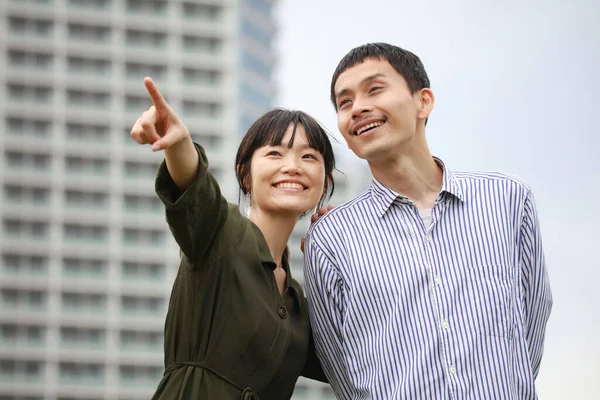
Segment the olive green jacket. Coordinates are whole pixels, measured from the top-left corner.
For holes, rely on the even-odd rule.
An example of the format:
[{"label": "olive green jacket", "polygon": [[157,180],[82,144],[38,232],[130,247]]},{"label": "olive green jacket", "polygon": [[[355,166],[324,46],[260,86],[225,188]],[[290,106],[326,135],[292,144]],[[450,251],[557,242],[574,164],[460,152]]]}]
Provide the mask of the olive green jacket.
[{"label": "olive green jacket", "polygon": [[172,291],[164,330],[165,373],[153,398],[189,400],[202,399],[289,399],[300,374],[322,381],[326,380],[314,352],[309,322],[307,303],[301,287],[292,277],[288,265],[284,265],[287,275],[283,296],[279,293],[273,272],[275,265],[264,237],[256,225],[240,214],[238,206],[227,202],[221,195],[217,182],[208,171],[208,163],[203,149],[196,145],[200,159],[197,178],[182,195],[172,180],[164,162],[160,166],[156,182],[156,191],[166,208],[166,218],[173,235],[180,247],[181,261]]}]

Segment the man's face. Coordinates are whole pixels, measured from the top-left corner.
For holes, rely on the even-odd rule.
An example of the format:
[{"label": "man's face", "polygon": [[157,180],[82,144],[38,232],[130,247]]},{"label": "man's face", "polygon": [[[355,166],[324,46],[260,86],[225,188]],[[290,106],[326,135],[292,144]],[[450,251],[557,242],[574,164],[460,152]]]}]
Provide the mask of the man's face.
[{"label": "man's face", "polygon": [[339,75],[334,87],[338,112],[338,127],[347,142],[349,147],[358,157],[371,161],[386,159],[398,154],[404,145],[414,137],[419,124],[423,124],[430,111],[424,108],[422,96],[423,89],[412,94],[405,80],[386,60],[366,59],[365,61],[350,68]]}]

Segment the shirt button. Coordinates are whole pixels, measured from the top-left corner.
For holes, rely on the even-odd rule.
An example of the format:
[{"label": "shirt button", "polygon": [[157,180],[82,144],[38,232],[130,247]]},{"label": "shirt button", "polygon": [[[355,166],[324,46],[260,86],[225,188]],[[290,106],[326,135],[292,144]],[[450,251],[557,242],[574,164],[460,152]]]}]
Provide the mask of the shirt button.
[{"label": "shirt button", "polygon": [[432,241],[432,237],[431,234],[427,234],[429,235],[425,235],[427,236],[425,237],[427,242],[431,242]]},{"label": "shirt button", "polygon": [[456,374],[456,370],[454,366],[452,364],[449,368],[449,372],[451,375],[455,375]]},{"label": "shirt button", "polygon": [[279,306],[278,311],[279,316],[283,319],[287,318],[287,311],[284,306]]},{"label": "shirt button", "polygon": [[436,281],[434,282],[438,285],[441,285],[442,281],[440,276],[436,276],[434,280]]},{"label": "shirt button", "polygon": [[442,322],[442,326],[444,329],[448,329],[449,328],[449,324],[447,320],[443,320]]}]

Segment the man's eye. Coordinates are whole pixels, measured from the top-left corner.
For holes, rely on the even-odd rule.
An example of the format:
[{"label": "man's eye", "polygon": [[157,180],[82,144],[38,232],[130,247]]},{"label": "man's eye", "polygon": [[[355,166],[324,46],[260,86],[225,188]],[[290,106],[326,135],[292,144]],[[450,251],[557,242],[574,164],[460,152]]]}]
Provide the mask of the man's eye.
[{"label": "man's eye", "polygon": [[339,106],[338,104],[338,108],[342,108],[345,105],[351,102],[347,99],[345,100],[340,101]]},{"label": "man's eye", "polygon": [[382,87],[379,87],[375,86],[377,87],[372,87],[369,92],[370,93],[371,93],[377,90],[382,89]]}]

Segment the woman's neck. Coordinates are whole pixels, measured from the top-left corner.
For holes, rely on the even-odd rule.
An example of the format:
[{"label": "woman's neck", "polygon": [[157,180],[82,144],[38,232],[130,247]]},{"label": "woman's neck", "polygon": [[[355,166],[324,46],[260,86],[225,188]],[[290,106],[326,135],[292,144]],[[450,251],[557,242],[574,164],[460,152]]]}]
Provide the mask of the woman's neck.
[{"label": "woman's neck", "polygon": [[252,209],[249,219],[259,227],[266,241],[273,259],[277,265],[281,266],[283,261],[283,254],[298,218],[298,216],[265,213],[259,210]]}]

